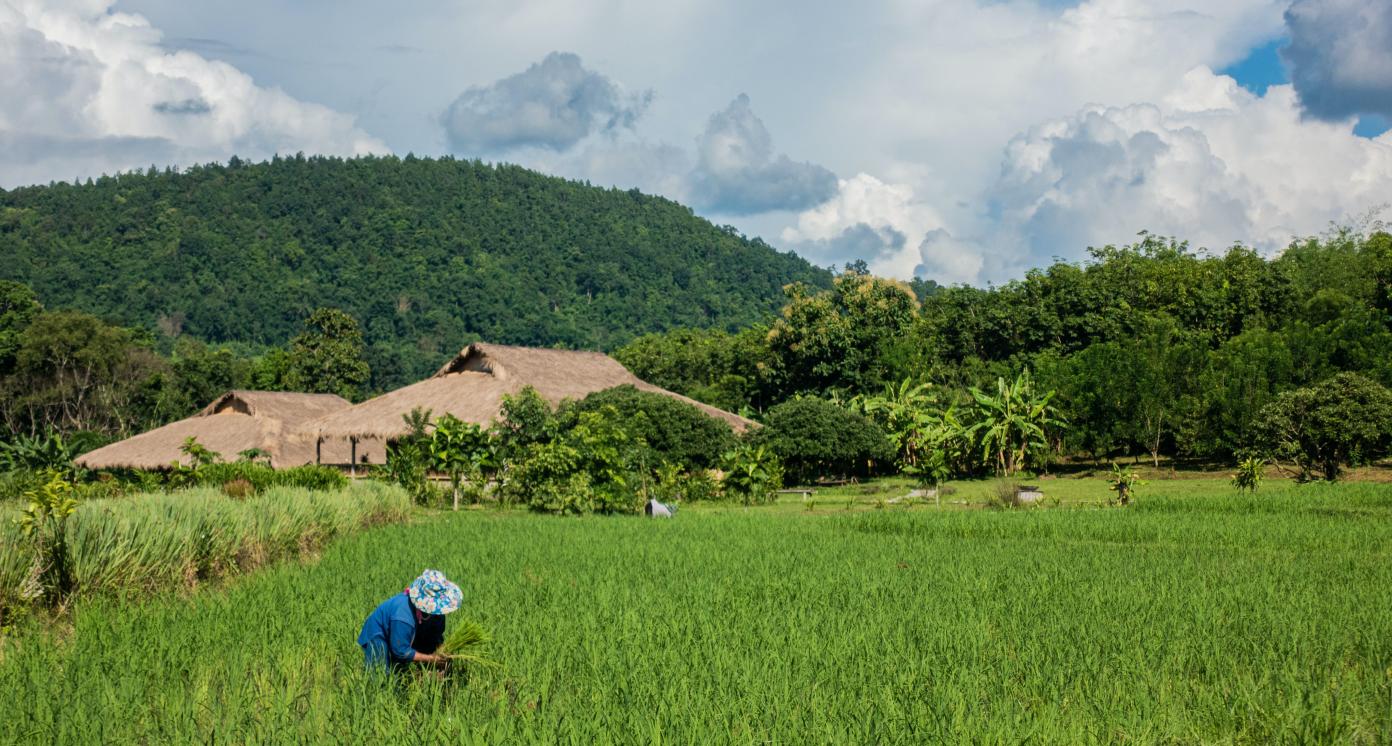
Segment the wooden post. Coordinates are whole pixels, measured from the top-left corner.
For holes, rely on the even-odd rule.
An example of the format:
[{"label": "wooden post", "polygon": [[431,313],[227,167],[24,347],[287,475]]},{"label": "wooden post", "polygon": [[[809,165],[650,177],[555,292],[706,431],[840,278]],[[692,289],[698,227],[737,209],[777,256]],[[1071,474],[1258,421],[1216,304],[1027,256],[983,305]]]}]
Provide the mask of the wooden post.
[{"label": "wooden post", "polygon": [[357,437],[350,437],[350,477],[356,477],[356,471],[357,455],[356,451],[357,441]]},{"label": "wooden post", "polygon": [[316,465],[322,465],[322,436],[316,438]]}]

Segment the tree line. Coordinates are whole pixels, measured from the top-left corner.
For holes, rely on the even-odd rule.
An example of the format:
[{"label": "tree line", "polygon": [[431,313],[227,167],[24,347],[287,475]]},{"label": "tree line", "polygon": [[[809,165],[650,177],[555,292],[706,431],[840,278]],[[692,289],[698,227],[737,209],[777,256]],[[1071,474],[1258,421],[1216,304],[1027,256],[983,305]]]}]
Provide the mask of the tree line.
[{"label": "tree line", "polygon": [[1272,259],[1240,245],[1215,254],[1194,250],[1182,241],[1142,233],[1134,244],[1093,249],[1084,263],[1059,262],[998,287],[943,287],[921,282],[911,285],[872,276],[857,266],[840,273],[829,291],[793,283],[779,317],[735,332],[690,329],[643,336],[617,350],[615,356],[641,378],[697,399],[756,417],[796,397],[819,397],[856,409],[875,399],[880,412],[913,389],[930,393],[939,417],[981,405],[981,397],[1005,396],[1027,371],[1032,392],[1052,392],[1049,419],[1063,424],[1044,433],[1050,452],[1101,461],[1133,454],[1226,462],[1272,440],[1269,407],[1345,372],[1382,389],[1392,383],[1392,236],[1385,232],[1346,229],[1299,241]]}]

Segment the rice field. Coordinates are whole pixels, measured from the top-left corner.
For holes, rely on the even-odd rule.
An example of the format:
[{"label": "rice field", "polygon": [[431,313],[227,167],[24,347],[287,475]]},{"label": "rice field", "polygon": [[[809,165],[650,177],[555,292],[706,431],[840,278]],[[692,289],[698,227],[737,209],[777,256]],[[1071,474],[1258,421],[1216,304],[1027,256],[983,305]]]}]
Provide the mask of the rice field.
[{"label": "rice field", "polygon": [[[100,594],[75,610],[70,630],[24,629],[0,647],[0,742],[590,742],[1390,743],[1392,732],[1392,485],[1273,486],[1241,498],[1216,479],[1179,485],[1153,484],[1132,509],[1096,509],[1089,497],[1044,510],[1004,511],[830,505],[804,511],[796,498],[774,508],[683,509],[674,521],[594,517],[568,519],[489,511],[437,515],[337,539],[315,563],[275,565],[226,585],[132,602]],[[390,682],[364,674],[354,639],[365,614],[427,566],[443,570],[466,591],[461,612],[494,635],[487,656],[500,665],[475,670],[462,681],[410,676]]]}]

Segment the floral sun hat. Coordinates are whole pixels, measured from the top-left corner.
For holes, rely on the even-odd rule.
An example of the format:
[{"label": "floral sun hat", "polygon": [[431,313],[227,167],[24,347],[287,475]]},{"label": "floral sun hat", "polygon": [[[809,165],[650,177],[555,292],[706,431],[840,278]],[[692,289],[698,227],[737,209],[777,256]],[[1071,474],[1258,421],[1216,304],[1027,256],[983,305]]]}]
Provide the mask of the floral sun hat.
[{"label": "floral sun hat", "polygon": [[448,614],[458,609],[462,602],[462,591],[457,585],[447,579],[444,574],[436,570],[427,569],[407,588],[411,603],[422,613],[443,615]]}]

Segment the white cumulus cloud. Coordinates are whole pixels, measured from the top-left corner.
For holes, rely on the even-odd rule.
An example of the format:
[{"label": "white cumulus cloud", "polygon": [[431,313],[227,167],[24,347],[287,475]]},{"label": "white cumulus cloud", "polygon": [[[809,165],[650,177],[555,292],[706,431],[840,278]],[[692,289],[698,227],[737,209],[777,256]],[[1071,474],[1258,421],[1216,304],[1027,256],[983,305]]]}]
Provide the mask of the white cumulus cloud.
[{"label": "white cumulus cloud", "polygon": [[1291,86],[1273,86],[1261,97],[1239,88],[1231,79],[1197,67],[1163,103],[1086,107],[1071,116],[1042,123],[1013,139],[1007,149],[1000,177],[986,194],[998,223],[988,260],[1017,271],[1060,254],[1076,257],[1082,247],[1129,241],[1141,229],[1185,238],[1216,251],[1240,241],[1270,253],[1282,249],[1292,238],[1320,230],[1331,222],[1348,221],[1383,204],[1392,190],[1392,136],[1371,140],[1353,135],[1348,125],[1302,119],[1300,105]]},{"label": "white cumulus cloud", "polygon": [[187,164],[239,155],[258,159],[279,152],[309,152],[348,155],[386,151],[384,144],[356,127],[353,117],[319,105],[296,100],[278,89],[261,87],[235,67],[185,51],[170,51],[161,46],[161,34],[139,15],[115,12],[107,0],[40,2],[32,0],[0,0],[0,184],[12,185],[78,177],[156,164]]}]

